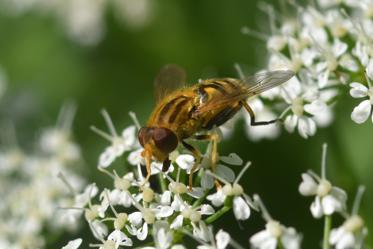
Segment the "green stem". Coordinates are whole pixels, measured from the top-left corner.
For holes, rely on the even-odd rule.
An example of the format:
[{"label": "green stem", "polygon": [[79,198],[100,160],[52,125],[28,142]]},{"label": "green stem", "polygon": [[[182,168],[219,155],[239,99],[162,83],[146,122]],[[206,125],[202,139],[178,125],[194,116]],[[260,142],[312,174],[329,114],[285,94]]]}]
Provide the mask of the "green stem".
[{"label": "green stem", "polygon": [[332,222],[332,217],[331,215],[327,215],[326,217],[325,215],[324,230],[323,247],[323,249],[330,249],[330,245],[329,240],[331,230]]},{"label": "green stem", "polygon": [[222,216],[231,209],[231,206],[223,206],[221,209],[214,214],[208,218],[206,219],[206,223],[208,224],[212,224],[214,222]]},{"label": "green stem", "polygon": [[165,179],[164,179],[162,174],[158,174],[158,178],[162,192],[164,192],[168,189],[167,188],[166,184]]},{"label": "green stem", "polygon": [[284,249],[284,247],[279,237],[278,240],[278,248],[280,249]]},{"label": "green stem", "polygon": [[193,203],[192,208],[195,208],[201,205],[206,198],[209,193],[209,190],[206,190],[204,194],[201,198],[199,198]]}]

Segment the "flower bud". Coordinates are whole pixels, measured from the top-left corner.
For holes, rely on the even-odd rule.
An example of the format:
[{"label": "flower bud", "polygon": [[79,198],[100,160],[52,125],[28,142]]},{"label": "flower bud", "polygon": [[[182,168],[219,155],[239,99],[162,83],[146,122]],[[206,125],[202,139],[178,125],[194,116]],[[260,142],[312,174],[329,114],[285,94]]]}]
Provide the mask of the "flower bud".
[{"label": "flower bud", "polygon": [[114,222],[114,228],[117,230],[121,230],[124,226],[127,221],[128,217],[129,216],[125,213],[119,213]]},{"label": "flower bud", "polygon": [[143,219],[144,219],[146,223],[151,224],[153,224],[155,221],[155,216],[153,212],[149,209],[144,209],[142,212]]},{"label": "flower bud", "polygon": [[116,176],[114,182],[114,184],[115,188],[123,191],[127,191],[131,186],[131,182],[129,180],[122,178]]},{"label": "flower bud", "polygon": [[143,200],[148,203],[149,203],[153,200],[154,196],[154,192],[151,188],[147,187],[146,186],[143,190]]},{"label": "flower bud", "polygon": [[92,221],[98,217],[99,213],[99,211],[98,211],[100,206],[98,205],[94,205],[88,209],[85,210],[85,218],[88,222]]}]

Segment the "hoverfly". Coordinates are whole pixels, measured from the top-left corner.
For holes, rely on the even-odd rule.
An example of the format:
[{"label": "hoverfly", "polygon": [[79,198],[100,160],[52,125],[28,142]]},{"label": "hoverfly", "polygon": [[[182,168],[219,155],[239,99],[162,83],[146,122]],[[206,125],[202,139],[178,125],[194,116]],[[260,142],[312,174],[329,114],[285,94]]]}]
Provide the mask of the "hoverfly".
[{"label": "hoverfly", "polygon": [[[256,121],[254,112],[248,104],[247,99],[279,85],[287,81],[294,76],[294,72],[287,70],[281,70],[258,73],[250,77],[243,79],[226,78],[208,79],[188,87],[184,85],[186,77],[184,70],[175,65],[167,65],[160,72],[156,78],[155,85],[157,104],[146,125],[139,130],[138,138],[140,143],[144,149],[141,155],[145,159],[147,174],[144,182],[147,182],[151,173],[151,160],[154,159],[163,163],[163,170],[167,170],[171,162],[168,155],[175,150],[180,143],[194,155],[195,161],[189,176],[189,188],[192,188],[193,173],[197,168],[202,158],[202,154],[194,147],[185,141],[188,138],[193,138],[197,140],[207,140],[212,141],[211,169],[214,173],[218,156],[217,151],[217,144],[219,137],[215,134],[211,132],[212,129],[220,126],[233,117],[242,107],[247,111],[250,116],[252,126],[265,125],[275,123],[278,119],[267,121]],[[206,133],[202,135],[197,135],[202,132]]]}]

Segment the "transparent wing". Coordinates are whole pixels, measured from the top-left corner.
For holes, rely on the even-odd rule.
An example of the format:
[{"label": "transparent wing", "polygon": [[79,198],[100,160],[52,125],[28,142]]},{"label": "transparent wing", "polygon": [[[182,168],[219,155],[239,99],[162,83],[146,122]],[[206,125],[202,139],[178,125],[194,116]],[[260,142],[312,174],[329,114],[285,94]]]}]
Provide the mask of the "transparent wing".
[{"label": "transparent wing", "polygon": [[200,108],[197,112],[200,113],[219,108],[223,107],[233,102],[240,101],[244,100],[248,98],[259,94],[265,91],[278,86],[284,83],[294,76],[296,74],[292,71],[288,70],[279,70],[275,71],[260,72],[243,80],[238,80],[242,85],[244,90],[229,94],[217,100],[212,100]]},{"label": "transparent wing", "polygon": [[272,88],[276,87],[284,83],[293,77],[295,74],[293,71],[289,70],[275,70],[277,71],[272,71],[260,72],[243,80],[248,86],[247,91],[248,96],[252,96],[257,95]]},{"label": "transparent wing", "polygon": [[186,74],[185,70],[180,67],[180,66],[173,64],[168,64],[163,67],[156,77],[154,82],[155,92],[155,98],[158,103],[161,100],[166,96],[172,92],[176,90],[185,86]]}]

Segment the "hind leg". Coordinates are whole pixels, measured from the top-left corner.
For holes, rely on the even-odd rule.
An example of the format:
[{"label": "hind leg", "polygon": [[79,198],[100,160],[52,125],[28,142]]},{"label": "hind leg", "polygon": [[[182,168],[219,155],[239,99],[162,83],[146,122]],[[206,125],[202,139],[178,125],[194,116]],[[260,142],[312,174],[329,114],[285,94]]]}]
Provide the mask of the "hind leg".
[{"label": "hind leg", "polygon": [[[200,140],[207,140],[212,142],[211,159],[211,169],[214,174],[216,171],[217,164],[219,155],[218,154],[218,143],[220,139],[220,135],[215,132],[214,133],[202,135],[198,135],[194,137],[195,139]],[[215,179],[215,184],[217,188],[219,188],[221,187],[220,183],[216,180]]]},{"label": "hind leg", "polygon": [[199,150],[196,149],[196,148],[189,144],[184,141],[182,141],[183,146],[192,153],[195,159],[194,165],[192,167],[189,176],[189,189],[191,192],[193,185],[193,174],[196,170],[201,161],[202,157],[202,156]]},{"label": "hind leg", "polygon": [[246,101],[243,101],[241,102],[246,111],[249,113],[250,117],[250,125],[253,126],[258,126],[267,125],[279,122],[283,122],[282,121],[281,119],[277,119],[266,121],[256,121],[255,118],[255,114],[254,112]]}]

